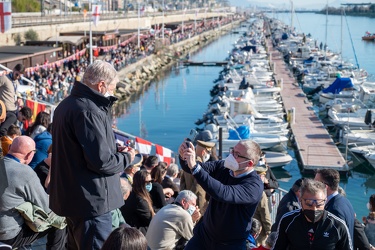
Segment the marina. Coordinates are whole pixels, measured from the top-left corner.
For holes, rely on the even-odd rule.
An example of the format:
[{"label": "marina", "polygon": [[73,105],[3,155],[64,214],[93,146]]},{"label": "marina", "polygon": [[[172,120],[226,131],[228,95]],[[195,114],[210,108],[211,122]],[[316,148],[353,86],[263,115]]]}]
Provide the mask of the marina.
[{"label": "marina", "polygon": [[[207,99],[211,97],[206,94],[213,90],[212,80],[217,85],[216,79],[222,70],[220,67],[187,66],[182,64],[177,64],[159,81],[152,82],[149,89],[134,100],[134,103],[125,106],[126,113],[117,117],[117,126],[121,129],[137,135],[144,134],[148,140],[160,143],[175,151],[180,142],[187,134],[190,129],[195,126],[192,122],[202,119],[200,114],[207,114]],[[363,204],[366,199],[368,193],[373,192],[371,184],[372,171],[366,164],[365,160],[357,157],[350,159],[356,163],[351,165],[351,176],[347,177],[343,176],[341,183],[358,214],[364,214],[366,209]],[[332,157],[332,165],[345,167],[344,153],[332,141],[332,137],[326,130],[319,117],[314,117],[314,106],[307,101],[306,95],[296,97],[299,102],[292,104],[284,104],[285,111],[299,105],[305,109],[309,122],[319,128],[315,137],[325,137],[317,139],[328,145],[332,151],[328,153],[326,149],[314,153],[310,148],[310,158],[317,158],[327,166],[327,157]],[[229,55],[225,52],[230,49],[229,44],[233,44],[246,29],[241,28],[238,33],[227,34],[211,44],[191,54],[190,61],[222,61]],[[277,167],[272,169],[278,179],[281,187],[288,190],[291,183],[302,176],[311,176],[311,171],[304,172],[299,166],[298,152],[288,147],[286,152],[293,157],[292,161],[283,167]],[[290,69],[279,59],[281,65],[275,67],[276,72],[274,86],[282,78],[282,88],[290,81],[289,87],[290,91],[296,91],[295,95],[303,92],[296,82]],[[305,138],[306,142],[313,140],[312,136],[316,133],[310,133]],[[152,122],[160,118],[166,122],[158,123]],[[242,78],[237,76],[236,80],[239,86]],[[255,127],[262,121],[255,119]],[[287,102],[288,94],[286,93],[283,102]],[[278,60],[273,53],[272,61]],[[255,94],[256,99],[265,98]],[[296,122],[300,117],[296,111]],[[233,91],[231,95],[235,96],[237,92]],[[303,126],[303,130],[308,130],[307,126]],[[230,116],[236,120],[240,117]],[[253,54],[259,57],[263,54]]]},{"label": "marina", "polygon": [[[293,47],[293,43],[298,44],[297,40],[306,39],[296,33],[288,41],[294,41],[287,49],[284,43],[274,44],[270,33],[261,34],[263,22],[251,17],[247,22],[223,25],[224,32],[210,32],[180,44],[171,45],[165,54],[149,55],[134,64],[119,70],[121,82],[117,89],[117,95],[121,100],[114,110],[114,124],[120,131],[126,131],[130,135],[151,141],[153,145],[160,145],[176,153],[178,146],[192,128],[211,131],[218,145],[221,159],[225,157],[240,139],[251,139],[257,142],[265,152],[267,160],[280,183],[280,194],[289,189],[294,181],[302,176],[311,177],[316,169],[331,168],[343,173],[341,183],[357,214],[361,216],[367,212],[365,205],[368,195],[375,192],[374,184],[375,155],[373,146],[361,146],[375,141],[371,115],[368,122],[364,120],[369,107],[358,109],[351,100],[365,97],[367,105],[373,103],[371,83],[367,80],[367,75],[371,80],[373,68],[368,71],[349,68],[354,64],[344,61],[348,69],[332,70],[339,61],[343,64],[343,59],[331,51],[324,54],[315,47],[308,47],[309,42],[313,40],[313,32],[303,43]],[[337,79],[351,78],[354,85],[366,86],[361,81],[367,81],[369,92],[352,95],[354,90],[349,90],[348,98],[337,99],[339,93],[332,93],[335,104],[329,101],[317,104],[322,91]],[[340,129],[340,138],[327,129],[326,121],[333,118],[328,115],[332,113],[338,117],[349,116],[336,126]],[[331,71],[323,72],[317,67],[319,63],[329,65]],[[322,88],[317,90],[314,84],[307,86],[307,79],[312,79]],[[306,93],[306,89],[311,87],[317,95]],[[250,43],[254,46],[251,50],[242,49]],[[358,115],[358,121],[351,118],[352,114]],[[303,72],[301,84],[298,71]],[[180,59],[189,53],[188,60]],[[348,129],[349,122],[356,125]],[[317,75],[326,81],[323,85],[321,80]],[[359,138],[366,140],[360,144]],[[295,49],[292,53],[283,52]],[[309,62],[309,56],[315,57]],[[323,119],[323,111],[327,114]]]}]

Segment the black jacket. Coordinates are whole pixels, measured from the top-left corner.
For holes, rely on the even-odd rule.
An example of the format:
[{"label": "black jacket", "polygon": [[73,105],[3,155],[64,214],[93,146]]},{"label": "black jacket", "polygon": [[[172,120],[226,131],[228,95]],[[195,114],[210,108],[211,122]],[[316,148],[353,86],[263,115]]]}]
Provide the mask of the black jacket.
[{"label": "black jacket", "polygon": [[275,217],[275,222],[272,226],[271,231],[273,232],[277,231],[278,223],[279,225],[280,220],[285,213],[301,208],[297,197],[292,189],[290,189],[288,193],[285,195],[284,195],[279,204],[277,210],[276,219]]},{"label": "black jacket", "polygon": [[81,217],[98,216],[120,207],[124,204],[120,186],[120,173],[130,161],[130,156],[126,153],[118,153],[116,145],[112,125],[110,109],[113,103],[117,99],[113,97],[107,98],[98,92],[81,83],[76,82],[71,94],[59,104],[54,112],[52,136],[53,140],[50,192],[50,207],[57,215],[71,217]]},{"label": "black jacket", "polygon": [[284,215],[281,219],[277,232],[278,234],[273,250],[283,250],[287,249],[292,250],[310,249],[317,250],[352,250],[353,248],[348,228],[346,226],[344,221],[327,211],[325,211],[322,219],[317,223],[311,245],[310,242],[308,232],[312,227],[313,224],[308,222],[300,209],[298,209]]},{"label": "black jacket", "polygon": [[125,203],[120,209],[123,216],[127,224],[138,229],[139,229],[145,236],[152,218],[152,214],[149,208],[147,201],[142,198],[133,192],[131,192],[128,198]]}]

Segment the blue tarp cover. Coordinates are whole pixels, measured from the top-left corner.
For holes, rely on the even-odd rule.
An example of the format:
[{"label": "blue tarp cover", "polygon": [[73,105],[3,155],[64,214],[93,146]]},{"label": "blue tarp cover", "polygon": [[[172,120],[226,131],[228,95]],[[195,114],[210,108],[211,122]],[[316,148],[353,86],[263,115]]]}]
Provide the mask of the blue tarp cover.
[{"label": "blue tarp cover", "polygon": [[[250,137],[250,130],[248,126],[243,125],[236,128],[236,131],[232,129],[229,129],[229,138],[227,139],[234,140],[245,139],[249,139]],[[240,136],[241,138],[238,137]]]},{"label": "blue tarp cover", "polygon": [[332,94],[340,93],[343,89],[348,88],[353,88],[354,86],[350,78],[337,78],[330,86],[325,89],[322,90],[323,93],[334,93]]}]

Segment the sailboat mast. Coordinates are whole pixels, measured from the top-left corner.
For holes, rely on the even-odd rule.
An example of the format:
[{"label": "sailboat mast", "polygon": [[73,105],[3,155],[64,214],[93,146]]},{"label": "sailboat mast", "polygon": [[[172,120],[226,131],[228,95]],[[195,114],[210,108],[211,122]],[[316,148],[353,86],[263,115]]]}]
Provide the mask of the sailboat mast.
[{"label": "sailboat mast", "polygon": [[343,8],[341,5],[341,45],[340,49],[341,59],[341,65],[343,65]]},{"label": "sailboat mast", "polygon": [[327,45],[328,29],[328,0],[327,0],[326,9],[326,21],[325,36],[325,43],[324,47],[325,55],[325,59],[326,61],[327,51]]},{"label": "sailboat mast", "polygon": [[294,22],[293,18],[294,14],[294,8],[293,1],[292,0],[290,1],[291,3],[291,26],[290,24],[291,30],[291,32],[292,34],[294,29],[293,28],[294,23],[292,22]]}]

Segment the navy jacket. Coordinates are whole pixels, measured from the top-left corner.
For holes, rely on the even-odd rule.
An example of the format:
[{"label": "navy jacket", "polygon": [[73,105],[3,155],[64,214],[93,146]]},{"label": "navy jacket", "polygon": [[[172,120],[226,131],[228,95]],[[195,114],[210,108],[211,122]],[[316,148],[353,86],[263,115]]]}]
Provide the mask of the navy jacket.
[{"label": "navy jacket", "polygon": [[[258,204],[261,199],[264,185],[257,173],[254,171],[240,178],[235,178],[230,174],[230,170],[224,167],[224,160],[202,163],[198,163],[202,166],[201,170],[194,175],[197,181],[210,196],[209,204],[201,223],[198,223],[194,230],[194,237],[198,237],[201,241],[202,249],[212,248],[212,241],[216,244],[215,249],[221,249],[220,245],[232,245],[245,244],[251,228],[252,217]],[[185,161],[180,158],[180,164],[184,171],[191,173]]]},{"label": "navy jacket", "polygon": [[325,209],[335,215],[341,219],[345,221],[350,233],[351,239],[354,239],[354,231],[355,213],[353,208],[349,200],[345,197],[339,194],[335,195],[337,196],[332,197],[329,201],[325,206]]},{"label": "navy jacket", "polygon": [[117,152],[110,113],[111,107],[116,98],[107,98],[98,92],[81,83],[77,82],[73,88],[71,95],[65,99],[59,104],[54,113],[52,137],[53,141],[50,192],[50,207],[57,215],[71,217],[83,217],[98,216],[120,207],[124,204],[120,186],[120,174],[130,162],[130,154]]}]

